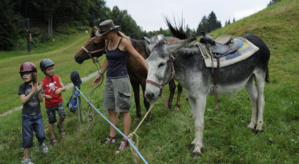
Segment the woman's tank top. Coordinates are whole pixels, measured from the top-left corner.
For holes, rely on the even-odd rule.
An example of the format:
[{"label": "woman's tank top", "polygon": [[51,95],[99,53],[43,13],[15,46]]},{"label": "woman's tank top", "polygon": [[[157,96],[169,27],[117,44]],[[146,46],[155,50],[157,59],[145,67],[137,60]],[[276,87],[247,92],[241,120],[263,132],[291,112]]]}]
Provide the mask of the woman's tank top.
[{"label": "woman's tank top", "polygon": [[116,48],[116,49],[110,51],[108,48],[109,46],[109,40],[106,49],[106,56],[108,61],[107,74],[107,79],[114,79],[126,77],[129,77],[127,70],[126,63],[127,61],[128,51],[121,51],[119,48],[119,46],[123,38],[121,38]]}]

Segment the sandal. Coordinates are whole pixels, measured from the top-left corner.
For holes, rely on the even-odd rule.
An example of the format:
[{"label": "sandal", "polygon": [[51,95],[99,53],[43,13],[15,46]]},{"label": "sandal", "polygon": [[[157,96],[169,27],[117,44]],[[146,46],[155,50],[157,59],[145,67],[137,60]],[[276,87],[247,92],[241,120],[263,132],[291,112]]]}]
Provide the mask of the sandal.
[{"label": "sandal", "polygon": [[55,139],[50,139],[51,145],[53,145],[53,146],[58,144],[58,141],[54,138]]},{"label": "sandal", "polygon": [[64,126],[60,127],[59,124],[57,124],[57,128],[59,129],[59,133],[62,135],[66,135],[66,133],[63,127]]}]

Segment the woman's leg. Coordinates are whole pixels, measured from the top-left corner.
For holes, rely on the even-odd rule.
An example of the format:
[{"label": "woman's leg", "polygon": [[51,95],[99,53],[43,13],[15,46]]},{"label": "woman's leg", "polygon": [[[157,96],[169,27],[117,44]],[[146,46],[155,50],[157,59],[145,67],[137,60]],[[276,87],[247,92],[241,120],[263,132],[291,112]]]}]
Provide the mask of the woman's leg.
[{"label": "woman's leg", "polygon": [[[117,114],[114,109],[110,109],[108,110],[109,112],[109,119],[112,124],[117,127],[118,120],[117,115]],[[110,125],[110,131],[109,136],[111,137],[115,137],[116,135],[116,131],[113,126]]]},{"label": "woman's leg", "polygon": [[129,135],[130,131],[131,121],[130,112],[125,112],[121,113],[121,114],[123,121],[123,125],[124,133],[127,137]]}]

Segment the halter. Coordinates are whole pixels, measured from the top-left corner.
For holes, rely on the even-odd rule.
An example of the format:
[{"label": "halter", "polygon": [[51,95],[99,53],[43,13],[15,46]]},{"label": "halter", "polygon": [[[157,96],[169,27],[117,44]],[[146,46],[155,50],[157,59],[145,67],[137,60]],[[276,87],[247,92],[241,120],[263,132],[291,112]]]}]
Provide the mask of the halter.
[{"label": "halter", "polygon": [[[84,46],[80,47],[83,49],[92,60],[96,67],[99,75],[100,75],[100,70],[101,66],[98,59],[99,58],[98,56],[96,60],[93,56],[92,58],[92,54],[94,54],[105,50],[105,47],[97,50],[92,51],[88,51]],[[102,84],[103,80],[103,78],[101,78],[101,82],[94,88],[90,94],[90,98],[91,96],[95,90],[97,88]],[[93,39],[96,37],[91,38]]]},{"label": "halter", "polygon": [[96,63],[97,61],[97,60],[93,58],[95,57],[91,57],[93,56],[91,55],[102,51],[106,48],[102,48],[97,50],[92,51],[88,51],[85,47],[82,46],[81,48],[86,52],[88,56],[92,59],[93,63]]},{"label": "halter", "polygon": [[167,62],[169,62],[171,66],[171,69],[167,77],[163,80],[162,84],[160,84],[154,81],[147,79],[146,78],[146,83],[148,83],[152,84],[157,87],[161,89],[160,90],[159,96],[163,95],[162,94],[163,89],[166,84],[170,81],[175,72],[174,68],[174,64],[173,63],[175,59],[175,58],[171,53],[170,58],[171,59]]}]

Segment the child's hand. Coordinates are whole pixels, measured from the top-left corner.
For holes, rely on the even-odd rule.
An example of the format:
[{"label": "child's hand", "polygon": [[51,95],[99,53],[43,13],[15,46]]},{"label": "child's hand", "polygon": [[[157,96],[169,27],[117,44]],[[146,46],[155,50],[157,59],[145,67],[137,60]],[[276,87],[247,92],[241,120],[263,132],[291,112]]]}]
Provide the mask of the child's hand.
[{"label": "child's hand", "polygon": [[37,83],[35,83],[32,85],[32,89],[31,92],[35,93],[37,90]]},{"label": "child's hand", "polygon": [[46,95],[45,93],[44,98],[48,100],[53,98],[49,95]]},{"label": "child's hand", "polygon": [[60,88],[56,90],[55,93],[57,95],[61,94],[62,90],[61,92],[62,89]]},{"label": "child's hand", "polygon": [[43,83],[41,81],[41,83],[37,85],[37,91],[40,92],[43,87]]}]

